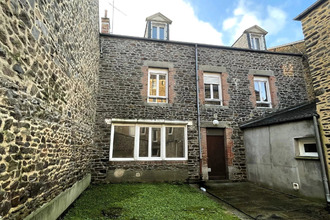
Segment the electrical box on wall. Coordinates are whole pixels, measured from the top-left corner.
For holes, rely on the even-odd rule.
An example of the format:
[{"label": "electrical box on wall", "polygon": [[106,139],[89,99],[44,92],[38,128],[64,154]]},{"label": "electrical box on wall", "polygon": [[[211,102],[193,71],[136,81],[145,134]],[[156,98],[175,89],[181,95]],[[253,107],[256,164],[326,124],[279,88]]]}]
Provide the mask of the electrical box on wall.
[{"label": "electrical box on wall", "polygon": [[293,189],[295,190],[299,190],[299,184],[297,183],[293,183]]}]

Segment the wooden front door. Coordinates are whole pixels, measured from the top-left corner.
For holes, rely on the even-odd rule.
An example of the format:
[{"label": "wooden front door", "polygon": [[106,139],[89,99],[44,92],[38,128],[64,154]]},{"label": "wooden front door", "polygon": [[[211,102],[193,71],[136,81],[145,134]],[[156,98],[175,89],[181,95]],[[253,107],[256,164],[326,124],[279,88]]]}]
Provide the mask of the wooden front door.
[{"label": "wooden front door", "polygon": [[207,154],[208,156],[209,180],[221,180],[226,179],[226,168],[225,155],[224,140],[224,136],[211,136],[207,135]]}]

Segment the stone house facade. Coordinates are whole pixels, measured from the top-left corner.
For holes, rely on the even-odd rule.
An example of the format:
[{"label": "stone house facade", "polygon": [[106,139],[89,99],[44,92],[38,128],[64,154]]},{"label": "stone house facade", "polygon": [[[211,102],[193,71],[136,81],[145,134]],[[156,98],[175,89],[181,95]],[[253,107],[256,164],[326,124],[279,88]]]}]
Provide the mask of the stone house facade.
[{"label": "stone house facade", "polygon": [[[239,127],[240,123],[280,109],[296,105],[309,100],[305,81],[301,55],[276,53],[263,51],[177,42],[113,35],[101,34],[100,84],[99,85],[95,135],[96,144],[103,156],[96,161],[93,174],[96,182],[146,181],[195,181],[213,179],[244,180],[246,176],[245,153],[243,142],[243,134]],[[168,158],[166,152],[167,127],[181,127],[188,134],[184,138],[186,155],[175,159]],[[152,138],[157,127],[165,127],[160,130],[163,143],[160,149],[162,153],[153,158],[152,151],[147,159],[140,156],[141,134],[148,127]],[[152,75],[155,70],[164,71],[166,75],[167,95],[161,96],[151,99]],[[135,132],[130,139],[132,147],[127,155],[115,156],[120,151],[125,151],[120,146],[115,144],[120,135],[124,135],[122,127],[128,127]],[[222,141],[222,158],[213,158],[213,149],[208,149],[212,144],[212,140],[218,143]],[[267,85],[267,94],[259,91],[255,84],[261,87]],[[213,165],[211,160],[222,161],[220,165]],[[161,74],[155,82],[161,83]],[[268,96],[266,101],[259,97]],[[286,70],[289,65],[291,73]],[[196,81],[198,75],[198,87]]]}]

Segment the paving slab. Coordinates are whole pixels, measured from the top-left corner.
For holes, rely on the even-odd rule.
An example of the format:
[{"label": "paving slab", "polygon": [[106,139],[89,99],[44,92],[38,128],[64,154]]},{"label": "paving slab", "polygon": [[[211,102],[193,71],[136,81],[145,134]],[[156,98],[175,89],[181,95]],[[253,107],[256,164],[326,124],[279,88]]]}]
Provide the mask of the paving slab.
[{"label": "paving slab", "polygon": [[249,182],[221,183],[208,182],[205,186],[208,193],[210,193],[223,201],[240,210],[254,219],[262,220],[279,219],[315,220],[330,220],[330,214],[326,207],[326,203],[311,201],[287,194],[265,188]]}]

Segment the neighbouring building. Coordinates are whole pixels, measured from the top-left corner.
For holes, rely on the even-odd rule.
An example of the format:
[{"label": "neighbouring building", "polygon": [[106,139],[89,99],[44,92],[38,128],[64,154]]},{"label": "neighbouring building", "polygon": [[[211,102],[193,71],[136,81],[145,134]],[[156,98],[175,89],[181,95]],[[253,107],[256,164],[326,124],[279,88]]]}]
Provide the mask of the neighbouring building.
[{"label": "neighbouring building", "polygon": [[[315,92],[316,100],[316,109],[319,116],[320,116],[319,121],[323,148],[327,165],[328,179],[330,175],[330,89],[329,91],[330,83],[330,65],[329,36],[330,4],[328,0],[319,0],[295,18],[295,20],[301,21],[305,39],[306,51],[312,79],[312,84]],[[330,195],[328,195],[328,201],[330,204]]]},{"label": "neighbouring building", "polygon": [[320,158],[324,155],[318,153],[317,138],[318,127],[314,125],[314,121],[313,117],[317,116],[315,103],[306,103],[276,112],[265,117],[247,122],[239,127],[244,130],[244,143],[246,154],[247,176],[248,180],[265,186],[292,194],[313,198],[323,199],[325,194]]},{"label": "neighbouring building", "polygon": [[[68,0],[54,1],[21,1],[0,1],[0,8],[0,215],[0,219],[22,219],[31,213],[29,219],[37,218],[42,219],[55,219],[89,184],[94,149],[93,137],[95,122],[96,92],[98,79],[99,59],[99,34],[98,1],[92,0],[72,1]],[[40,207],[48,211],[45,217]]]}]

